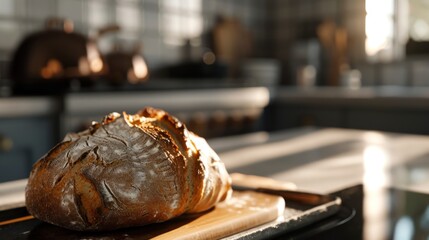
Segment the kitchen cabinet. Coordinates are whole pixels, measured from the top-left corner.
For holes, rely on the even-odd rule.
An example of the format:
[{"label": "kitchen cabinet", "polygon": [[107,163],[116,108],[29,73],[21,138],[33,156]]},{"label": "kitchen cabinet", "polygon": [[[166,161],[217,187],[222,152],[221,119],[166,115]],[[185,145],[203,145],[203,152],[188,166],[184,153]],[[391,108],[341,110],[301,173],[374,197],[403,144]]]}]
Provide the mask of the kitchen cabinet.
[{"label": "kitchen cabinet", "polygon": [[343,114],[342,109],[335,107],[324,107],[308,106],[300,104],[292,104],[274,103],[269,106],[271,115],[269,118],[267,126],[268,130],[275,130],[309,126],[337,127],[345,127],[344,123],[345,119],[344,112]]},{"label": "kitchen cabinet", "polygon": [[319,107],[296,104],[287,104],[277,103],[271,105],[269,120],[269,124],[267,124],[267,130],[277,130],[308,126],[345,128],[371,130],[392,132],[420,134],[429,134],[429,112],[420,110],[398,109],[372,108],[364,108],[348,107],[332,106],[328,107],[324,106]]},{"label": "kitchen cabinet", "polygon": [[51,117],[39,117],[36,116],[30,117],[0,118],[0,136],[3,147],[0,147],[0,182],[14,180],[28,177],[29,173],[34,162],[35,162],[47,152],[55,143],[54,137],[55,135],[54,122]]},{"label": "kitchen cabinet", "polygon": [[33,164],[55,144],[57,140],[57,118],[55,114],[58,112],[59,106],[57,99],[46,97],[9,97],[7,98],[0,98],[0,182],[27,178]]},{"label": "kitchen cabinet", "polygon": [[382,131],[395,132],[419,134],[429,134],[429,112],[425,110],[394,109],[353,109],[345,112],[346,121],[345,127],[357,129],[366,129]]},{"label": "kitchen cabinet", "polygon": [[331,106],[330,107],[322,106],[318,107],[299,104],[287,104],[277,103],[270,106],[272,114],[270,118],[270,124],[267,125],[268,130],[275,130],[286,129],[309,126],[347,128],[354,129],[373,130],[391,132],[421,134],[429,134],[429,112],[421,110],[396,109],[363,108]]},{"label": "kitchen cabinet", "polygon": [[334,127],[404,133],[421,134],[429,134],[429,88],[380,87],[376,88],[348,89],[346,88],[319,88],[309,89],[287,88],[280,89],[274,93],[275,97],[272,100],[268,109],[267,123],[267,130],[274,130],[287,129],[305,126]]}]

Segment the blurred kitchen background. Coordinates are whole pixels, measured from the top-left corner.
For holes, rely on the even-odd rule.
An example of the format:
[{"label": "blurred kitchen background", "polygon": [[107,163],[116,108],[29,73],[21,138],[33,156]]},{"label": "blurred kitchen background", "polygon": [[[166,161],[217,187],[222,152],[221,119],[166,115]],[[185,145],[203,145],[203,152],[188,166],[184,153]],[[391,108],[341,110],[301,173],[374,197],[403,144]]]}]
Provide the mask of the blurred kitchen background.
[{"label": "blurred kitchen background", "polygon": [[68,132],[81,130],[111,111],[125,111],[134,112],[146,105],[162,108],[178,116],[190,129],[207,138],[211,138],[262,131],[274,131],[305,126],[350,128],[421,134],[429,134],[429,0],[181,0],[0,0],[0,181],[26,177],[32,164]]}]

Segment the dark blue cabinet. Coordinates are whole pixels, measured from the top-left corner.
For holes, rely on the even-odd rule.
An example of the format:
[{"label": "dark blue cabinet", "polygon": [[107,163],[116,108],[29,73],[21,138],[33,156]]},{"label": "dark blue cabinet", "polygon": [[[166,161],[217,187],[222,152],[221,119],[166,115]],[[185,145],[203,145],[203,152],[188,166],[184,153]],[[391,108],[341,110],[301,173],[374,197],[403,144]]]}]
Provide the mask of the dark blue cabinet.
[{"label": "dark blue cabinet", "polygon": [[41,117],[31,116],[33,117],[0,118],[0,142],[4,142],[0,146],[0,182],[15,180],[25,178],[27,178],[33,164],[49,150],[55,143],[56,132],[54,117],[46,116],[39,116]]}]

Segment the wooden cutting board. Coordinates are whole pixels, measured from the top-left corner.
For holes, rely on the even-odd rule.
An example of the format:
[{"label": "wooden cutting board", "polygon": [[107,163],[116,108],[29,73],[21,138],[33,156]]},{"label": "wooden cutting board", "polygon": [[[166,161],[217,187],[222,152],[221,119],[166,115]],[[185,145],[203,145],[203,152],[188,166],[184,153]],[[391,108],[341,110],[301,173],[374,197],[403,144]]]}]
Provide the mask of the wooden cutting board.
[{"label": "wooden cutting board", "polygon": [[247,191],[245,192],[234,192],[232,198],[228,201],[217,205],[215,209],[178,228],[159,235],[153,238],[158,240],[171,239],[190,239],[194,240],[199,239],[217,239],[231,235],[274,220],[284,213],[285,203],[283,198],[277,196]]},{"label": "wooden cutting board", "polygon": [[[284,199],[278,196],[248,191],[239,192],[235,191],[230,200],[220,203],[214,208],[206,212],[192,215],[184,215],[175,219],[161,223],[153,224],[145,226],[126,229],[122,229],[108,232],[82,232],[72,231],[49,224],[43,223],[36,219],[29,219],[3,226],[5,232],[14,235],[19,234],[23,236],[23,239],[127,239],[154,239],[158,240],[171,239],[190,239],[194,240],[203,239],[217,239],[238,233],[274,220],[283,215],[285,207]],[[2,232],[2,228],[0,225],[0,236]]]}]

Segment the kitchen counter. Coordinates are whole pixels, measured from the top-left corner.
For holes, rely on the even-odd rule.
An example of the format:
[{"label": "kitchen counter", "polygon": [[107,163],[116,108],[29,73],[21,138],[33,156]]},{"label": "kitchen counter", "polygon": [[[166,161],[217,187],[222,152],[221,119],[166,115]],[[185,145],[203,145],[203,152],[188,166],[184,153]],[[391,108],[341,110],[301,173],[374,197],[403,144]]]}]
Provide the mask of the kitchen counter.
[{"label": "kitchen counter", "polygon": [[[333,103],[343,105],[351,104],[360,105],[375,104],[378,106],[395,106],[411,108],[426,108],[429,100],[429,87],[380,86],[356,88],[338,87],[301,87],[280,86],[276,87],[270,87],[270,99],[284,102],[298,102],[324,104],[331,104]],[[99,96],[104,94],[109,96],[117,94],[122,96],[128,94],[134,95],[148,93],[152,95],[157,93],[174,94],[177,92],[187,92],[195,90],[210,92],[211,90],[220,91],[227,89],[261,89],[267,87],[247,84],[232,84],[208,82],[203,81],[199,83],[185,81],[181,82],[164,80],[156,83],[149,83],[138,86],[116,86],[118,87],[99,86],[92,88],[86,88],[76,91],[70,91],[62,93],[64,97],[78,95],[88,96],[92,95]],[[28,96],[24,96],[6,97],[0,98],[0,109],[6,101],[10,103],[14,102],[35,100],[35,105],[40,106],[42,101],[48,101],[50,95],[41,95],[32,99]]]},{"label": "kitchen counter", "polygon": [[298,129],[268,133],[259,133],[212,140],[210,143],[224,161],[229,172],[237,172],[265,176],[281,181],[289,181],[295,183],[300,190],[325,194],[359,184],[371,187],[383,187],[387,186],[416,191],[429,194],[429,163],[425,160],[429,153],[429,136],[387,133],[372,131],[351,130],[332,128],[302,128]]},{"label": "kitchen counter", "polygon": [[168,109],[194,109],[221,108],[225,107],[230,108],[242,108],[263,107],[268,104],[270,95],[268,90],[264,87],[250,87],[246,86],[242,87],[209,87],[202,84],[192,87],[173,88],[169,87],[135,88],[119,88],[115,91],[110,91],[106,89],[94,89],[94,91],[84,91],[70,92],[54,96],[45,95],[35,96],[17,96],[0,98],[0,117],[31,116],[37,115],[58,114],[63,111],[70,113],[83,113],[96,111],[105,113],[111,111],[117,110],[118,108],[135,111],[145,105]]},{"label": "kitchen counter", "polygon": [[[219,154],[225,163],[230,173],[236,172],[263,176],[272,178],[276,180],[292,182],[296,184],[299,190],[315,193],[327,194],[335,192],[339,194],[343,191],[350,192],[350,187],[361,189],[360,198],[352,197],[357,203],[357,214],[366,217],[364,236],[382,236],[374,239],[384,239],[388,226],[380,226],[371,221],[381,217],[388,218],[386,207],[392,202],[396,203],[401,202],[406,194],[395,194],[393,199],[387,197],[386,189],[394,189],[414,192],[428,198],[429,190],[429,164],[427,160],[429,153],[429,137],[425,136],[329,128],[322,129],[316,128],[303,128],[270,133],[262,132],[210,140],[210,144]],[[2,209],[20,206],[24,206],[24,191],[26,179],[0,184],[0,201]],[[357,231],[361,230],[352,226]]]},{"label": "kitchen counter", "polygon": [[427,109],[429,102],[429,87],[412,87],[390,86],[379,86],[377,87],[347,88],[348,87],[310,87],[306,88],[302,87],[283,87],[275,89],[272,92],[273,97],[276,101],[284,103],[301,103],[309,105],[313,105],[324,106],[329,105],[359,107],[357,106],[372,107],[401,108],[414,109]]},{"label": "kitchen counter", "polygon": [[31,117],[36,116],[57,114],[60,106],[58,101],[54,97],[38,96],[24,96],[19,97],[14,97],[0,98],[0,118],[5,117],[5,118],[18,117]]},{"label": "kitchen counter", "polygon": [[[333,105],[343,107],[352,106],[400,108],[425,110],[429,105],[429,87],[396,87],[392,86],[376,87],[365,87],[357,89],[338,87],[315,87],[311,88],[287,87],[268,88],[260,86],[220,85],[205,83],[196,84],[184,83],[172,85],[173,81],[167,81],[165,86],[161,83],[145,85],[140,87],[119,87],[114,91],[110,88],[98,88],[72,92],[62,94],[64,97],[40,96],[20,96],[0,98],[0,117],[37,115],[41,114],[54,113],[64,107],[68,110],[78,112],[80,108],[93,110],[98,101],[108,101],[100,107],[111,109],[117,106],[125,106],[133,109],[142,102],[150,104],[157,104],[161,107],[171,107],[170,98],[175,98],[175,103],[183,109],[191,105],[206,106],[203,104],[216,105],[236,106],[240,104],[266,106],[269,101],[290,104],[298,104],[324,106]],[[204,100],[203,102],[193,101],[197,98]],[[59,99],[63,99],[65,106],[61,105]]]},{"label": "kitchen counter", "polygon": [[429,166],[429,136],[398,134],[371,131],[349,130],[333,128],[302,128],[293,130],[270,133],[261,133],[212,141],[211,143],[225,163],[229,172],[235,172],[265,176],[277,180],[295,183],[299,190],[324,194],[333,194],[343,199],[343,206],[354,209],[356,214],[352,219],[342,225],[331,228],[333,223],[320,224],[323,231],[314,235],[307,234],[320,226],[309,227],[297,232],[294,236],[289,236],[279,239],[308,239],[377,239],[427,239],[429,232]]},{"label": "kitchen counter", "polygon": [[[195,109],[201,111],[209,109],[218,109],[220,108],[227,109],[263,108],[269,104],[269,94],[268,90],[262,87],[247,87],[245,88],[232,88],[210,89],[187,89],[163,91],[155,91],[139,92],[135,91],[127,92],[110,92],[76,93],[72,93],[64,95],[64,111],[71,114],[76,113],[80,114],[89,113],[100,112],[104,113],[114,111],[118,111],[118,109],[133,111],[139,110],[144,106],[152,106],[158,108],[169,110],[177,110]],[[104,103],[100,106],[100,102]]]},{"label": "kitchen counter", "polygon": [[267,130],[272,131],[308,126],[329,127],[369,130],[375,130],[389,132],[419,134],[429,134],[429,112],[427,111],[429,107],[429,88],[421,87],[402,87],[386,86],[384,87],[365,87],[357,89],[345,88],[318,87],[314,88],[292,88],[288,87],[276,89],[272,92],[273,96],[269,106],[270,114],[269,122]]},{"label": "kitchen counter", "polygon": [[[416,135],[385,133],[381,132],[339,129],[331,128],[324,129],[310,128],[304,128],[271,133],[263,132],[215,139],[208,141],[225,163],[229,172],[237,172],[265,176],[281,181],[287,181],[295,183],[300,190],[324,194],[332,192],[361,183],[374,187],[389,186],[411,190],[429,194],[429,164],[425,161],[429,153],[429,137]],[[16,197],[11,202],[23,203],[23,192],[26,182],[22,180],[0,184],[0,202],[3,206],[10,202],[5,200],[12,191]],[[20,190],[22,195],[16,194]]]}]

